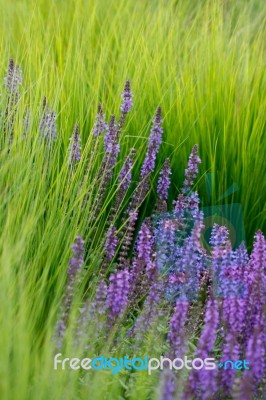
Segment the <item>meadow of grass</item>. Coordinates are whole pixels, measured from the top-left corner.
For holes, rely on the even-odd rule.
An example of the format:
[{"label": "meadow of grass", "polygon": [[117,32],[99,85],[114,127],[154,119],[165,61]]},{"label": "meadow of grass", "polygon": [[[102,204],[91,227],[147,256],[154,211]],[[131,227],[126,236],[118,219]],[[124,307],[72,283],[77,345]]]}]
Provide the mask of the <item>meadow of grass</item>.
[{"label": "meadow of grass", "polygon": [[[0,283],[0,397],[4,399],[141,399],[156,398],[158,390],[158,374],[148,377],[139,372],[130,380],[126,371],[115,377],[107,371],[92,376],[63,371],[53,372],[54,347],[52,338],[65,285],[72,244],[79,233],[85,240],[84,278],[75,298],[76,309],[80,306],[82,296],[93,298],[102,261],[107,218],[117,190],[117,175],[130,148],[135,146],[136,154],[133,171],[133,181],[137,180],[146,149],[151,121],[158,105],[162,106],[164,135],[148,197],[142,208],[138,227],[145,216],[149,216],[156,199],[156,179],[166,157],[170,155],[172,172],[169,205],[176,199],[183,181],[188,156],[194,144],[198,143],[202,161],[196,187],[203,205],[220,204],[219,199],[233,183],[238,184],[238,190],[222,201],[242,204],[247,243],[250,249],[256,229],[265,229],[265,150],[266,62],[265,45],[266,23],[266,3],[262,0],[211,1],[201,0],[139,0],[0,1],[0,72],[1,82],[0,193],[0,250],[1,260]],[[99,101],[103,104],[104,112],[109,119],[112,113],[119,117],[120,97],[126,79],[130,80],[135,104],[127,118],[120,140],[121,148],[114,175],[102,202],[99,201],[99,169],[103,155],[102,140],[91,135]],[[8,102],[4,79],[11,56],[23,71],[23,81],[12,127],[6,129],[6,109]],[[39,139],[43,96],[57,115],[57,139],[51,148]],[[167,326],[166,317],[160,321],[159,330],[150,330],[140,354],[160,355],[163,350]],[[82,150],[81,159],[74,173],[70,173],[68,159],[69,139],[76,121],[80,127]],[[115,348],[110,345],[112,338],[97,344],[105,354],[128,354],[128,345],[125,326]],[[116,216],[121,216],[127,205],[132,191],[130,187],[116,211]],[[65,354],[74,353],[71,327],[76,311],[74,307]],[[205,173],[213,173],[213,186],[210,200],[206,192]],[[25,112],[30,109],[30,126],[25,138]],[[11,145],[7,134],[11,129],[13,137]],[[188,350],[193,353],[193,339]]]}]

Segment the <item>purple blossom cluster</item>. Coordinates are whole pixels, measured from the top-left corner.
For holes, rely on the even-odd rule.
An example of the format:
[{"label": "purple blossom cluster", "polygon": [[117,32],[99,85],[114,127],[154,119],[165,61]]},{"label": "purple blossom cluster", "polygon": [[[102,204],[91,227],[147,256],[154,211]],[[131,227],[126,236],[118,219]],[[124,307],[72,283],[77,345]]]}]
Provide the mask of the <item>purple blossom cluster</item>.
[{"label": "purple blossom cluster", "polygon": [[105,115],[103,114],[103,110],[101,104],[99,104],[98,107],[98,111],[96,115],[95,121],[93,129],[93,135],[97,137],[98,136],[99,136],[106,130],[108,125],[106,124],[105,119]]},{"label": "purple blossom cluster", "polygon": [[162,169],[160,172],[160,176],[158,182],[157,190],[158,198],[162,201],[166,201],[168,197],[168,192],[170,185],[171,181],[170,180],[171,171],[170,166],[170,159],[166,159],[166,160]]},{"label": "purple blossom cluster", "polygon": [[[153,120],[144,161],[140,169],[140,177],[128,200],[132,183],[134,148],[127,154],[119,173],[114,179],[114,196],[108,199],[106,208],[107,218],[103,242],[103,251],[96,261],[100,264],[100,277],[94,296],[85,295],[78,320],[77,341],[86,340],[87,326],[100,328],[92,336],[98,352],[103,340],[115,348],[122,343],[126,332],[131,351],[146,349],[147,343],[156,347],[158,337],[164,344],[162,352],[170,359],[181,357],[192,347],[195,358],[215,357],[222,366],[229,359],[235,361],[241,358],[247,359],[253,367],[248,371],[236,371],[232,369],[193,369],[181,384],[171,369],[164,372],[161,377],[159,399],[174,399],[178,390],[182,399],[221,400],[223,395],[230,399],[251,399],[261,393],[266,366],[265,358],[266,352],[265,315],[266,293],[266,240],[261,230],[256,233],[252,252],[250,256],[244,243],[235,248],[231,245],[229,227],[216,225],[212,227],[208,250],[203,247],[204,216],[200,208],[199,196],[195,187],[200,161],[197,144],[193,147],[185,173],[184,183],[171,211],[167,203],[171,180],[170,158],[166,160],[159,174],[156,195],[155,212],[142,220],[143,211],[141,206],[149,192],[163,133],[161,108],[159,107]],[[115,174],[120,151],[119,137],[125,116],[132,108],[132,95],[129,81],[127,81],[122,96],[120,120],[112,116],[107,125],[100,105],[93,129],[93,136],[99,136],[104,132],[103,142],[104,154],[98,175],[99,181],[98,202],[103,199],[109,183]],[[73,246],[73,255],[69,264],[67,281],[57,328],[57,342],[62,346],[67,327],[76,284],[80,277],[85,255],[84,242],[78,235]],[[80,139],[77,125],[71,138],[70,159],[71,165],[79,161],[81,157]],[[45,103],[41,131],[43,136],[49,136],[45,132],[53,130],[49,106]]]},{"label": "purple blossom cluster", "polygon": [[153,172],[155,168],[155,163],[157,154],[159,150],[159,148],[162,142],[162,136],[163,132],[162,123],[163,122],[162,118],[162,114],[161,107],[158,107],[157,111],[154,118],[153,119],[153,123],[149,139],[148,146],[144,162],[143,163],[141,170],[141,178],[143,178]]},{"label": "purple blossom cluster", "polygon": [[10,59],[8,67],[6,76],[5,77],[5,82],[7,93],[12,96],[13,99],[17,102],[19,94],[19,88],[22,84],[22,71],[19,66],[15,64],[13,59]]},{"label": "purple blossom cluster", "polygon": [[126,114],[129,113],[133,105],[133,94],[131,91],[130,86],[130,82],[131,81],[127,80],[125,85],[124,90],[121,96],[122,98],[122,103],[120,108],[122,113]]},{"label": "purple blossom cluster", "polygon": [[79,162],[81,158],[81,139],[79,133],[79,127],[77,123],[76,123],[74,127],[73,133],[71,139],[70,137],[71,144],[70,142],[69,155],[69,163],[73,170],[78,161]]},{"label": "purple blossom cluster", "polygon": [[55,112],[49,106],[46,102],[46,98],[44,101],[43,108],[43,115],[41,120],[39,130],[40,128],[40,134],[42,139],[46,139],[50,143],[51,143],[56,140],[57,136],[57,132],[56,121],[57,116]]},{"label": "purple blossom cluster", "polygon": [[124,268],[124,270],[116,272],[110,275],[109,281],[109,285],[107,295],[107,305],[109,312],[109,323],[113,323],[121,316],[127,305],[128,298],[130,289],[130,274],[128,270]]}]

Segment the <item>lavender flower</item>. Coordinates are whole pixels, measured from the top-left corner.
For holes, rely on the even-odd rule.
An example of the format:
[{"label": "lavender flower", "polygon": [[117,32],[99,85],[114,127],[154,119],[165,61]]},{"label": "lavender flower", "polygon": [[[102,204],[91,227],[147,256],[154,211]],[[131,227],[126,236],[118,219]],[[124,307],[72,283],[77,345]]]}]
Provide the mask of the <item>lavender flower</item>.
[{"label": "lavender flower", "polygon": [[130,82],[128,79],[125,84],[124,90],[121,96],[122,98],[122,103],[120,107],[121,110],[123,114],[125,114],[129,113],[132,107],[133,103],[133,95],[130,89]]},{"label": "lavender flower", "polygon": [[9,64],[7,71],[7,73],[5,79],[6,89],[8,93],[12,96],[12,100],[16,102],[18,101],[19,91],[19,86],[21,86],[22,82],[22,71],[19,66],[15,64],[13,59],[10,59]]},{"label": "lavender flower", "polygon": [[103,113],[102,107],[100,103],[98,106],[98,112],[97,112],[95,121],[93,129],[93,135],[96,137],[100,135],[106,130],[108,125],[106,124],[105,120],[105,116]]},{"label": "lavender flower", "polygon": [[79,133],[79,127],[77,123],[76,123],[74,127],[73,134],[69,141],[71,141],[69,151],[69,163],[72,169],[74,168],[78,161],[80,161],[81,157],[81,139]]},{"label": "lavender flower", "polygon": [[23,120],[24,131],[23,134],[23,138],[26,138],[29,132],[31,119],[31,114],[29,110],[30,109],[26,109],[25,114]]},{"label": "lavender flower", "polygon": [[132,174],[133,158],[135,154],[135,150],[136,149],[132,148],[129,153],[125,160],[119,176],[118,179],[119,186],[117,191],[115,200],[114,204],[111,209],[109,215],[108,214],[107,226],[111,226],[110,225],[122,203],[126,192],[130,185],[132,178]]},{"label": "lavender flower", "polygon": [[162,169],[161,169],[159,178],[158,182],[157,191],[158,196],[160,200],[164,200],[166,201],[168,197],[168,190],[170,186],[171,181],[170,180],[171,171],[170,166],[170,162],[169,158],[167,158]]},{"label": "lavender flower", "polygon": [[130,275],[128,269],[125,269],[111,274],[109,280],[109,284],[106,303],[109,311],[108,317],[109,316],[110,325],[112,325],[118,318],[122,316],[124,310],[127,305],[130,288]]},{"label": "lavender flower", "polygon": [[[217,379],[216,381],[217,373],[217,369],[211,370],[200,369],[202,370],[193,370],[189,377],[188,383],[186,389],[184,393],[182,399],[185,400],[190,397],[193,398],[192,393],[197,394],[201,400],[209,400],[210,398],[214,398],[218,388]],[[205,315],[204,326],[199,340],[197,349],[196,356],[203,359],[209,357],[212,352],[216,338],[216,334],[218,326],[219,321],[218,302],[210,297],[207,302],[206,310]]]},{"label": "lavender flower", "polygon": [[72,247],[73,255],[69,263],[67,283],[65,292],[61,308],[61,316],[57,323],[56,333],[54,338],[56,342],[58,348],[62,348],[63,339],[65,335],[66,330],[69,317],[70,310],[73,298],[75,286],[78,280],[81,269],[84,262],[84,240],[78,235]]},{"label": "lavender flower", "polygon": [[[225,337],[225,341],[223,349],[223,354],[221,360],[222,364],[224,364],[226,360],[229,360],[236,361],[239,359],[240,351],[239,345],[237,339],[236,332],[232,331],[234,330],[229,330],[226,335]],[[226,368],[221,370],[221,385],[223,389],[223,392],[228,396],[228,398],[231,393],[234,381],[235,375],[235,369]]]},{"label": "lavender flower", "polygon": [[112,116],[106,132],[105,134],[104,141],[104,148],[105,152],[109,155],[112,155],[116,157],[118,154],[120,149],[118,141],[117,128],[115,121],[115,117],[113,116]]},{"label": "lavender flower", "polygon": [[110,227],[107,233],[106,241],[105,246],[105,256],[107,261],[110,262],[114,256],[115,254],[118,243],[117,232],[115,227],[113,226],[111,227]]},{"label": "lavender flower", "polygon": [[148,146],[145,159],[142,166],[141,171],[141,178],[143,178],[148,175],[152,172],[154,171],[156,158],[160,145],[162,142],[162,136],[163,132],[162,123],[161,109],[159,106],[153,120],[153,124],[151,129],[151,133],[149,139]]},{"label": "lavender flower", "polygon": [[194,179],[197,177],[198,171],[198,164],[202,162],[198,155],[198,145],[195,145],[192,150],[191,154],[190,154],[188,163],[188,167],[185,171],[185,178],[182,190],[183,193],[187,194],[190,190],[194,183]]},{"label": "lavender flower", "polygon": [[[155,161],[162,139],[162,135],[163,131],[162,126],[161,108],[159,106],[156,113],[154,118],[145,159],[140,172],[141,179],[133,195],[129,206],[127,210],[123,221],[125,224],[124,232],[120,231],[122,236],[125,231],[124,237],[125,239],[122,245],[118,261],[120,266],[126,263],[126,257],[132,243],[135,229],[135,224],[137,220],[138,214],[138,208],[144,199],[148,192],[149,188],[148,180],[150,173],[154,170],[155,166]],[[128,223],[126,223],[126,219],[129,217]]]},{"label": "lavender flower", "polygon": [[135,148],[131,149],[129,154],[126,158],[120,173],[118,180],[119,184],[121,184],[122,188],[123,188],[123,192],[127,192],[125,191],[129,188],[132,178],[132,171],[133,161],[133,157],[135,153]]},{"label": "lavender flower", "polygon": [[73,255],[69,263],[68,273],[69,277],[73,277],[74,279],[77,274],[77,273],[81,271],[81,268],[84,262],[84,240],[79,236],[77,236],[75,241],[72,247]]},{"label": "lavender flower", "polygon": [[167,159],[166,160],[162,169],[161,169],[158,181],[157,190],[158,200],[157,198],[157,203],[156,207],[158,211],[162,212],[166,212],[167,210],[167,204],[168,192],[170,185],[171,181],[170,178],[171,172],[170,165],[170,161],[171,160]]},{"label": "lavender flower", "polygon": [[264,311],[266,300],[266,291],[265,293],[266,281],[265,267],[266,263],[266,242],[264,237],[261,231],[258,231],[255,236],[254,246],[250,258],[250,260],[245,272],[248,285],[248,296],[247,309],[246,328],[245,337],[247,341],[253,331],[253,327],[259,325],[261,321]]},{"label": "lavender flower", "polygon": [[161,384],[161,388],[159,396],[159,400],[173,400],[176,398],[175,395],[177,387],[177,385],[175,379],[175,375],[173,371],[169,370],[164,370],[161,375],[161,379],[162,383]]},{"label": "lavender flower", "polygon": [[225,276],[226,270],[231,264],[232,254],[232,250],[231,245],[229,241],[229,232],[227,228],[223,226],[219,226],[216,224],[214,224],[211,234],[210,243],[212,246],[211,256],[213,279],[213,289],[215,293],[216,297],[227,297],[229,290],[227,286]]},{"label": "lavender flower", "polygon": [[52,110],[50,108],[46,101],[46,98],[44,98],[43,105],[43,114],[40,125],[40,131],[41,137],[49,141],[50,142],[55,141],[57,136],[56,119],[56,113]]},{"label": "lavender flower", "polygon": [[157,271],[157,267],[154,260],[155,256],[154,249],[154,241],[150,225],[149,225],[148,221],[142,223],[141,228],[139,232],[137,240],[136,245],[135,257],[133,263],[131,277],[131,290],[130,299],[132,304],[145,294],[148,290],[150,283],[151,282],[155,281]]},{"label": "lavender flower", "polygon": [[185,336],[184,327],[186,319],[188,308],[188,302],[177,302],[175,307],[174,312],[170,322],[170,329],[168,335],[168,339],[170,346],[170,355],[174,358],[182,357],[185,351]]},{"label": "lavender flower", "polygon": [[96,293],[92,308],[93,312],[98,314],[101,315],[105,314],[107,308],[106,304],[107,292],[107,286],[105,282],[103,281],[101,281],[97,287],[96,292]]},{"label": "lavender flower", "polygon": [[245,379],[250,382],[250,386],[253,387],[254,392],[257,386],[261,381],[265,375],[264,374],[264,370],[266,365],[265,356],[266,358],[265,343],[265,332],[264,334],[265,326],[265,318],[260,325],[255,326],[247,344],[245,359],[249,361],[250,365],[250,369],[245,371],[243,375],[243,379]]}]

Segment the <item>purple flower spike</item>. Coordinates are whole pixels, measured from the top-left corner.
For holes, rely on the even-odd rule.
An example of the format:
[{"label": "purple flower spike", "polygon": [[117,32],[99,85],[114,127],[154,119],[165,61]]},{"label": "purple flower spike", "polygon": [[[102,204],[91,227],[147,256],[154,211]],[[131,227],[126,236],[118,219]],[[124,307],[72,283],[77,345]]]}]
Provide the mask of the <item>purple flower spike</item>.
[{"label": "purple flower spike", "polygon": [[72,247],[73,255],[73,256],[70,261],[69,264],[68,274],[71,276],[75,276],[78,272],[80,272],[82,266],[84,262],[84,240],[79,236],[77,236],[75,241]]},{"label": "purple flower spike", "polygon": [[56,113],[52,110],[51,110],[49,106],[46,102],[46,98],[44,98],[43,107],[43,114],[42,119],[40,125],[40,131],[41,137],[51,142],[51,141],[55,141],[57,136],[56,119],[57,118]]},{"label": "purple flower spike", "polygon": [[128,269],[125,269],[114,273],[110,275],[109,282],[107,297],[107,306],[109,310],[109,318],[111,325],[122,315],[124,310],[127,305],[129,292],[130,288],[130,275]]},{"label": "purple flower spike", "polygon": [[107,236],[105,246],[105,253],[106,259],[107,261],[111,261],[115,254],[116,249],[118,244],[118,241],[116,229],[113,225],[112,227],[110,227],[107,233]]},{"label": "purple flower spike", "polygon": [[132,178],[132,177],[133,157],[135,153],[135,149],[131,149],[130,153],[129,154],[126,158],[122,168],[118,179],[118,183],[122,185],[123,191],[124,192],[129,188]]},{"label": "purple flower spike", "polygon": [[125,114],[129,113],[132,107],[133,103],[133,95],[130,89],[130,82],[131,81],[127,80],[125,85],[124,90],[121,96],[123,100],[120,108],[123,114]]},{"label": "purple flower spike", "polygon": [[186,319],[188,308],[189,302],[177,302],[173,315],[170,322],[170,328],[168,336],[168,340],[170,345],[170,355],[174,358],[182,357],[185,351],[185,336],[184,327]]},{"label": "purple flower spike", "polygon": [[182,191],[185,194],[189,192],[194,183],[195,178],[197,177],[198,171],[198,166],[201,161],[200,157],[198,155],[198,145],[194,145],[194,146],[191,153],[189,157],[188,166],[188,167],[185,171],[185,178],[183,186]]},{"label": "purple flower spike", "polygon": [[[188,383],[183,395],[182,400],[186,400],[189,398],[194,398],[193,394],[197,394],[197,398],[204,400],[208,400],[214,398],[218,388],[217,377],[217,369],[209,370],[202,369],[200,370],[193,370],[189,377]],[[204,325],[198,344],[198,348],[195,356],[203,359],[211,356],[215,342],[219,321],[218,301],[211,298],[208,298],[205,314]]]},{"label": "purple flower spike", "polygon": [[262,321],[262,324],[255,327],[252,334],[248,340],[246,352],[245,359],[250,363],[249,370],[245,370],[243,378],[250,382],[250,386],[255,390],[258,385],[264,377],[265,365],[266,364],[265,359],[266,354],[265,349],[265,332],[264,334],[265,326],[264,321]]},{"label": "purple flower spike", "polygon": [[160,172],[159,180],[158,181],[157,192],[159,199],[163,201],[163,200],[166,201],[168,197],[168,192],[170,185],[171,181],[170,180],[171,171],[170,166],[170,160],[168,159],[165,160],[164,166]]},{"label": "purple flower spike", "polygon": [[154,171],[156,158],[160,146],[162,142],[162,137],[163,131],[162,124],[163,120],[162,119],[162,114],[161,107],[158,107],[156,114],[153,120],[153,124],[152,126],[147,149],[146,156],[141,169],[141,178],[143,178],[150,174],[150,173]]},{"label": "purple flower spike", "polygon": [[69,163],[72,168],[75,166],[78,161],[80,161],[81,155],[81,139],[79,133],[79,127],[77,123],[76,123],[74,127],[73,134],[70,140],[71,140],[71,142],[69,152]]},{"label": "purple flower spike", "polygon": [[7,73],[5,79],[6,89],[9,94],[13,96],[15,95],[14,100],[18,101],[19,91],[19,86],[21,86],[22,82],[22,71],[19,66],[15,64],[13,59],[10,59],[9,64],[7,71]]},{"label": "purple flower spike", "polygon": [[95,121],[93,129],[93,135],[97,137],[98,136],[100,135],[107,129],[107,125],[105,121],[105,116],[103,113],[102,107],[100,103],[98,106],[98,112],[97,112]]},{"label": "purple flower spike", "polygon": [[66,287],[61,308],[61,316],[57,322],[56,331],[54,337],[58,350],[62,347],[63,341],[67,327],[68,320],[74,293],[75,286],[78,280],[84,260],[84,240],[78,235],[72,247],[73,255],[69,262],[68,275]]},{"label": "purple flower spike", "polygon": [[[112,116],[105,135],[104,140],[104,148],[105,151],[109,156],[110,159],[111,155],[115,162],[120,149],[118,141],[117,126],[115,122],[115,118],[116,117]],[[113,162],[112,165],[113,167]]]},{"label": "purple flower spike", "polygon": [[164,370],[161,375],[161,379],[162,383],[161,384],[161,388],[159,396],[159,400],[172,400],[176,399],[175,393],[177,388],[177,384],[175,380],[175,375],[173,371],[171,370]]}]

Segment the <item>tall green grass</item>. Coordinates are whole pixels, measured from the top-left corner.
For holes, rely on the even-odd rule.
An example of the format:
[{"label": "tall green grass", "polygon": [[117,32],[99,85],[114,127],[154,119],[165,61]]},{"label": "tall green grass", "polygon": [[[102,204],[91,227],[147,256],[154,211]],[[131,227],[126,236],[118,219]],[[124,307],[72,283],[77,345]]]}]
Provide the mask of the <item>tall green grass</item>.
[{"label": "tall green grass", "polygon": [[[118,113],[122,88],[126,79],[131,81],[135,105],[126,124],[121,140],[122,151],[117,168],[121,166],[122,158],[134,144],[137,150],[135,172],[143,159],[151,118],[158,104],[162,105],[164,116],[164,142],[159,156],[158,168],[167,155],[171,155],[173,175],[172,198],[177,196],[187,158],[193,144],[199,143],[202,162],[198,187],[203,204],[207,204],[204,173],[211,172],[214,178],[211,204],[215,204],[222,195],[235,181],[240,189],[225,200],[229,202],[240,202],[243,208],[246,233],[249,244],[256,229],[265,227],[265,193],[266,187],[264,161],[265,144],[266,66],[265,42],[266,24],[266,5],[263,0],[213,1],[135,0],[17,1],[8,2],[0,0],[1,9],[0,28],[0,76],[4,77],[9,58],[13,57],[23,68],[24,82],[15,125],[14,145],[9,157],[7,149],[0,154],[0,248],[1,260],[0,283],[0,323],[1,329],[0,352],[0,397],[4,399],[71,399],[104,398],[109,399],[130,398],[146,399],[156,390],[157,378],[146,379],[140,374],[131,388],[127,376],[114,377],[107,374],[96,375],[91,381],[82,380],[76,373],[53,372],[53,348],[51,340],[54,325],[64,286],[71,245],[77,232],[87,235],[88,253],[86,257],[86,281],[90,282],[88,291],[93,293],[93,282],[96,277],[101,258],[104,227],[110,201],[115,192],[115,187],[110,189],[96,221],[94,215],[95,205],[91,196],[83,208],[83,195],[97,191],[95,172],[102,156],[100,147],[95,150],[90,133],[99,100],[103,103],[106,114]],[[39,139],[39,119],[43,95],[58,113],[58,138],[51,158],[47,158]],[[74,176],[70,178],[66,156],[70,136],[74,123],[79,120],[84,151],[81,162]],[[24,108],[30,108],[33,118],[28,140],[22,140]],[[86,170],[88,175],[80,189],[79,183]],[[3,83],[1,101],[4,108],[5,92]]]}]

